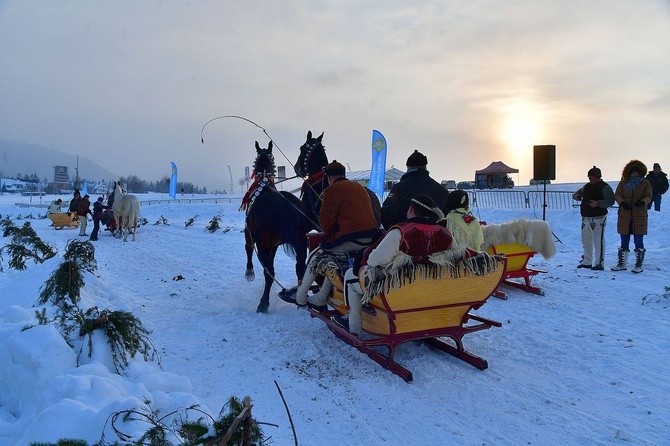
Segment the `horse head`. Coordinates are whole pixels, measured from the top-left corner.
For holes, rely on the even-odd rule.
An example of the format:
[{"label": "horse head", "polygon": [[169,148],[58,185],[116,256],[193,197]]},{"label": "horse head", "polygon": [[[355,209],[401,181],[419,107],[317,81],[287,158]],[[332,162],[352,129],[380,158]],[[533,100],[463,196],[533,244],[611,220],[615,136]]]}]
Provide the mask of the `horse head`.
[{"label": "horse head", "polygon": [[274,177],[276,173],[276,168],[273,154],[272,153],[273,144],[271,140],[266,149],[260,147],[257,140],[255,144],[257,154],[253,166],[254,177]]},{"label": "horse head", "polygon": [[297,175],[303,178],[313,175],[323,169],[328,163],[328,159],[322,141],[324,135],[323,131],[320,136],[313,138],[311,131],[308,131],[305,143],[300,148],[300,154],[294,168]]}]

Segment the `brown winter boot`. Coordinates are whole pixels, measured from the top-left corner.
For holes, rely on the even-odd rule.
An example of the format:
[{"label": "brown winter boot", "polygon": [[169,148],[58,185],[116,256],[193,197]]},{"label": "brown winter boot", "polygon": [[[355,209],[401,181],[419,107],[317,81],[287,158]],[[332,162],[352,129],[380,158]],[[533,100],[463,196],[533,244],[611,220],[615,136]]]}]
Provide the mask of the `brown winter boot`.
[{"label": "brown winter boot", "polygon": [[634,250],[636,257],[636,261],[635,266],[630,270],[634,273],[639,273],[643,272],[643,263],[645,255],[646,249],[642,248],[643,249],[636,249]]},{"label": "brown winter boot", "polygon": [[618,248],[618,260],[617,265],[611,268],[612,271],[622,271],[627,270],[627,265],[629,253],[629,249]]}]

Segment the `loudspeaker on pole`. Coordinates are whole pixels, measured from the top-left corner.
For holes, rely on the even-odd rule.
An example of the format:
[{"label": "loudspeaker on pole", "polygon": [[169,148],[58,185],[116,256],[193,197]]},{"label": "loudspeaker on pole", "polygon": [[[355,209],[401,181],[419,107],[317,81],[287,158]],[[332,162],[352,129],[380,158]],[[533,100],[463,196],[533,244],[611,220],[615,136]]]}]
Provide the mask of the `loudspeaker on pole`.
[{"label": "loudspeaker on pole", "polygon": [[536,180],[555,180],[556,168],[555,169],[556,153],[556,145],[534,145],[533,172],[533,178]]}]

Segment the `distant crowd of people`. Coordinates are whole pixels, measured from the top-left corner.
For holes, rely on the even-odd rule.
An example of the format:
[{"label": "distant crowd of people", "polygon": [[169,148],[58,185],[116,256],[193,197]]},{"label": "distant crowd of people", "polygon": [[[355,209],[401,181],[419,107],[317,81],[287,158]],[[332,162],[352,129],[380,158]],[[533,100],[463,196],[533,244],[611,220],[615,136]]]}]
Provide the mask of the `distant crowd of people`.
[{"label": "distant crowd of people", "polygon": [[[90,215],[93,222],[93,228],[89,240],[94,241],[98,240],[101,221],[105,218],[105,211],[109,210],[111,212],[114,200],[114,191],[110,192],[108,196],[99,196],[93,204],[93,210],[91,211],[90,195],[86,194],[82,197],[80,189],[75,189],[68,206],[67,215],[76,216],[79,223],[79,236],[82,237],[90,235],[86,231]],[[50,203],[48,210],[48,214],[56,214],[62,212],[63,200],[59,198]],[[104,203],[107,197],[107,204]]]}]

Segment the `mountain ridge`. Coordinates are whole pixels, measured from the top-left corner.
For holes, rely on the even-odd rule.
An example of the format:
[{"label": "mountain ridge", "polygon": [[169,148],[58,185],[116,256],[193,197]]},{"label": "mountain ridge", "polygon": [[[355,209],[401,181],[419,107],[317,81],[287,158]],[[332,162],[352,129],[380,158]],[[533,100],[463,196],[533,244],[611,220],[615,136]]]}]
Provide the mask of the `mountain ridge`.
[{"label": "mountain ridge", "polygon": [[[40,180],[46,178],[48,183],[54,180],[54,166],[67,166],[70,180],[74,180],[77,168],[77,156],[61,152],[55,149],[28,143],[8,140],[0,138],[0,176],[5,178],[14,177],[18,174],[25,175],[36,174]],[[86,179],[91,181],[110,180],[120,177],[86,157],[79,156],[78,168],[80,179]]]}]

